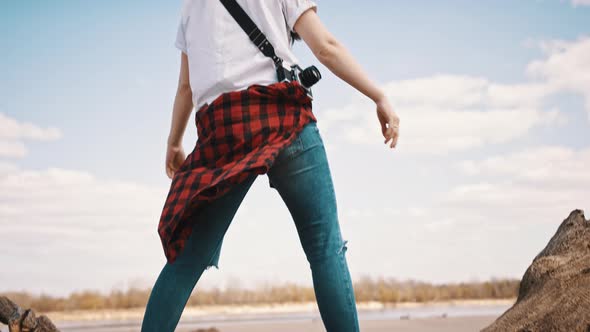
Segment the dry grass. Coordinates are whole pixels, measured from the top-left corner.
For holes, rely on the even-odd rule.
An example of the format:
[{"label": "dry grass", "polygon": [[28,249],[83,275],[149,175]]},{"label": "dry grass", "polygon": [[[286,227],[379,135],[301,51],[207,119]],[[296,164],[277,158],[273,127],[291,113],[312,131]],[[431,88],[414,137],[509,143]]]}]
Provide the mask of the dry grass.
[{"label": "dry grass", "polygon": [[[464,300],[499,299],[511,299],[517,296],[519,284],[519,280],[507,279],[500,279],[483,282],[468,282],[452,284],[435,284],[413,281],[398,281],[394,279],[364,277],[354,283],[355,294],[357,302],[378,302],[388,304],[411,302],[421,303],[427,302]],[[146,305],[151,289],[140,289],[132,288],[125,291],[114,290],[107,294],[89,290],[70,294],[68,297],[55,297],[44,295],[35,295],[25,292],[15,292],[1,293],[9,298],[22,307],[31,308],[39,312],[85,310],[122,309],[142,308]],[[232,305],[242,305],[296,303],[315,302],[315,295],[312,287],[288,283],[280,285],[262,286],[255,289],[248,289],[236,287],[229,287],[223,290],[219,289],[196,289],[189,300],[187,306]]]}]

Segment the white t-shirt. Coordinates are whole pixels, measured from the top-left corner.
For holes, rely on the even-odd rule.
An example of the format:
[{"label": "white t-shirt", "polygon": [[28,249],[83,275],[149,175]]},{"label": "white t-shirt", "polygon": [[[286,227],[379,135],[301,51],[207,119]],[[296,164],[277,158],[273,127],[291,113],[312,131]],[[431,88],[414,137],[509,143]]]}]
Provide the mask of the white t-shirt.
[{"label": "white t-shirt", "polygon": [[[263,54],[252,42],[219,0],[184,0],[175,46],[188,55],[190,80],[194,105],[198,111],[205,102],[210,103],[222,93],[244,89],[253,84],[269,85],[277,82],[274,62]],[[293,26],[301,14],[311,8],[317,12],[317,4],[311,0],[236,0],[248,15],[266,36],[275,49],[276,54],[284,60],[284,66],[288,67],[299,62],[292,52],[290,31],[294,31]]]}]

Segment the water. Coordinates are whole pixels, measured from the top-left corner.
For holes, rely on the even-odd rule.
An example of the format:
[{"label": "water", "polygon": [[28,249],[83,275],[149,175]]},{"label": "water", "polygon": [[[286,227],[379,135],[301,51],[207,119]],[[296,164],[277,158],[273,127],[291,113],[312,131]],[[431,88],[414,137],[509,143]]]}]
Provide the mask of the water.
[{"label": "water", "polygon": [[[511,306],[505,304],[485,305],[479,305],[475,306],[466,304],[467,305],[439,306],[422,306],[410,308],[391,308],[379,310],[359,310],[359,320],[392,320],[439,317],[499,316]],[[189,331],[200,328],[207,328],[215,326],[221,329],[225,326],[251,324],[288,323],[321,321],[319,312],[307,313],[262,314],[247,314],[213,315],[205,317],[193,318],[189,317],[182,319],[178,327],[178,331]],[[141,320],[134,319],[125,321],[119,320],[115,321],[81,322],[71,322],[58,324],[58,328],[64,332],[135,332],[140,330]]]}]

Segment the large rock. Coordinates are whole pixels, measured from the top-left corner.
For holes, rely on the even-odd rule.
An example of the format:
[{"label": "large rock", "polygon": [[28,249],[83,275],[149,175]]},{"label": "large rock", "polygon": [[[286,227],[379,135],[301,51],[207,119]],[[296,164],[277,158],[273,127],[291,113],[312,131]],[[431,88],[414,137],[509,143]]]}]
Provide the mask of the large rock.
[{"label": "large rock", "polygon": [[0,296],[0,322],[9,326],[9,332],[60,332],[51,321],[46,316],[42,315],[40,317],[36,317],[35,313],[31,309],[23,310],[17,305],[5,296]]},{"label": "large rock", "polygon": [[512,331],[523,332],[551,331],[584,332],[590,332],[590,221],[585,220],[582,210],[574,210],[562,223],[546,247],[534,259],[532,264],[526,271],[520,284],[517,302],[490,326],[481,331],[485,332],[508,332]]}]

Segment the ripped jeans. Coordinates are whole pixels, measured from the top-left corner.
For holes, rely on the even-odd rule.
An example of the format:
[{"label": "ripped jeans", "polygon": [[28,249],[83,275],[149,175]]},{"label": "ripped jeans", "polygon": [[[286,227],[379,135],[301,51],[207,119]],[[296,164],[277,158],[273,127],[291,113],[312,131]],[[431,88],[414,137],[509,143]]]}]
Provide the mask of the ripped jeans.
[{"label": "ripped jeans", "polygon": [[[301,244],[310,265],[315,295],[322,320],[328,332],[359,332],[359,326],[354,291],[345,255],[347,241],[343,240],[339,224],[334,188],[324,145],[316,122],[311,122],[304,127],[297,138],[280,152],[268,174],[269,186],[277,190],[294,220]],[[211,266],[217,267],[223,238],[246,193],[258,175],[254,174],[247,180],[234,187],[225,195],[204,207],[185,247],[173,264],[165,264],[151,292],[142,323],[141,332],[155,331],[162,332],[175,330],[185,306],[196,284],[204,271]]]}]

